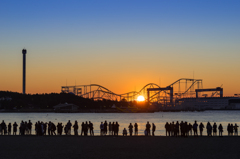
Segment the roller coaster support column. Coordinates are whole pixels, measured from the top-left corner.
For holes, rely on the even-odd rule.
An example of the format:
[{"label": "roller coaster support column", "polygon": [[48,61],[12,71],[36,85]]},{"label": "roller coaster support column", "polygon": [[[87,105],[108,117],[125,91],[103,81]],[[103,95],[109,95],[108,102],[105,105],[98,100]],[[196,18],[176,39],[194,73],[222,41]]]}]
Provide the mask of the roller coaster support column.
[{"label": "roller coaster support column", "polygon": [[149,92],[152,91],[160,91],[169,90],[170,92],[170,102],[172,105],[173,101],[173,87],[169,87],[171,86],[164,88],[148,88],[147,91],[148,104],[150,101]]}]

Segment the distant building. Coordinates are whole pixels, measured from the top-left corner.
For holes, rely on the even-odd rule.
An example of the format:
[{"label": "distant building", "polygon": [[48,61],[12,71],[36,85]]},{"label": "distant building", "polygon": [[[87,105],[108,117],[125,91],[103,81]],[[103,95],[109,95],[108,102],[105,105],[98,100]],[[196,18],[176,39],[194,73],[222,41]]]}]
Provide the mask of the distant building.
[{"label": "distant building", "polygon": [[177,99],[175,107],[181,110],[208,110],[231,109],[240,109],[240,98],[236,97],[215,97],[212,97],[208,98],[187,98]]}]

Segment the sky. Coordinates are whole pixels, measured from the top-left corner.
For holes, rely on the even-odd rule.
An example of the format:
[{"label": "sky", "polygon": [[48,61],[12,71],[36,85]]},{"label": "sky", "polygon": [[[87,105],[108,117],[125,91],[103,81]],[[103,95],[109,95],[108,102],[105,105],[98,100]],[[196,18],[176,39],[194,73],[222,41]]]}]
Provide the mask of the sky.
[{"label": "sky", "polygon": [[22,92],[22,49],[27,48],[27,59],[26,92],[31,94],[42,93],[61,92],[61,86],[70,85],[99,84],[117,93],[123,93],[135,90],[139,90],[148,83],[155,83],[163,87],[167,86],[180,78],[192,78],[203,79],[203,87],[208,89],[223,85],[225,97],[240,93],[240,61],[240,9],[240,1],[236,0],[157,0],[64,0],[43,0],[39,1],[25,0],[1,0],[0,7],[0,90],[7,91]]}]

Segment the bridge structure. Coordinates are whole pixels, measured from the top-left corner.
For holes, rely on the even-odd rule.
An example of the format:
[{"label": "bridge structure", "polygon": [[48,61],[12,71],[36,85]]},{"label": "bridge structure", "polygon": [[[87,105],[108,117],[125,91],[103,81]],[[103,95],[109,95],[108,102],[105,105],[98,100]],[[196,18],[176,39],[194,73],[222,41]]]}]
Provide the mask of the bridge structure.
[{"label": "bridge structure", "polygon": [[[128,101],[128,102],[136,100],[138,96],[142,95],[146,98],[148,102],[166,103],[170,103],[175,101],[175,99],[191,97],[195,97],[196,95],[195,89],[201,89],[203,88],[202,79],[196,79],[182,78],[177,80],[169,85],[165,87],[161,87],[158,85],[154,83],[150,83],[146,85],[141,89],[138,91],[133,91],[122,94],[118,94],[108,89],[107,88],[97,84],[82,85],[68,86],[63,86],[61,87],[61,91],[65,93],[72,93],[78,96],[95,100],[104,100],[102,99],[119,101],[123,100]],[[173,90],[169,92],[170,91],[169,90],[165,88],[170,88]]]}]

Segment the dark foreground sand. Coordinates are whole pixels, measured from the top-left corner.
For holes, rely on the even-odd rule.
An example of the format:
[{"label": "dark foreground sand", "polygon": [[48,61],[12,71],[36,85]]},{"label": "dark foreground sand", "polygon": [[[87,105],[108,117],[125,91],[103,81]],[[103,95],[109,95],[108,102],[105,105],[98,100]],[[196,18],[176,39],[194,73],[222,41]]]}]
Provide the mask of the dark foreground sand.
[{"label": "dark foreground sand", "polygon": [[104,159],[109,158],[113,159],[128,158],[138,158],[147,159],[151,158],[168,159],[217,159],[240,159],[240,137],[200,137],[196,138],[192,137],[186,138],[164,137],[160,136],[156,137],[146,137],[142,136],[138,137],[86,137],[64,136],[45,136],[41,137],[33,136],[0,136],[0,159],[45,159],[43,158],[52,159],[58,159],[79,158],[77,159],[86,158],[100,158]]}]

